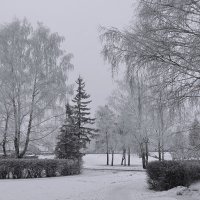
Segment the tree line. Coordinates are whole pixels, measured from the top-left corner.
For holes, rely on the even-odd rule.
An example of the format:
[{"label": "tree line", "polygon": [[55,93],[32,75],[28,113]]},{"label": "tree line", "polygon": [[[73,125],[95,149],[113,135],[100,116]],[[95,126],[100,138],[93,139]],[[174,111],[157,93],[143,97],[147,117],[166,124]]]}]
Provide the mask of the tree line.
[{"label": "tree line", "polygon": [[[3,151],[3,157],[10,157],[20,158],[24,157],[33,147],[38,148],[47,144],[54,150],[56,142],[55,136],[58,135],[58,143],[56,147],[56,153],[59,158],[66,158],[65,154],[72,157],[66,153],[70,149],[80,156],[82,150],[90,140],[92,134],[93,128],[86,125],[94,123],[94,119],[87,117],[91,114],[87,105],[92,101],[88,100],[90,96],[85,91],[85,83],[80,76],[76,82],[78,86],[75,97],[73,100],[73,106],[66,104],[66,98],[73,94],[73,86],[67,83],[69,73],[74,67],[71,61],[73,55],[65,51],[62,47],[65,38],[56,33],[52,33],[49,28],[40,23],[38,23],[35,29],[26,19],[23,20],[15,19],[11,22],[0,26],[0,125],[1,139],[0,143]],[[64,124],[61,128],[59,134],[59,128],[63,122],[63,118],[66,118]],[[64,143],[64,138],[68,138],[67,148]],[[67,149],[63,154],[59,151],[66,147]],[[63,109],[66,105],[66,111]]]},{"label": "tree line", "polygon": [[[122,108],[115,116],[120,123],[125,124],[129,120],[127,127],[131,126],[128,132],[131,137],[136,139],[133,143],[137,143],[143,162],[144,169],[148,162],[148,146],[154,146],[157,152],[156,157],[160,160],[165,160],[164,155],[167,150],[180,159],[199,157],[196,153],[200,151],[199,137],[200,139],[199,129],[197,125],[199,120],[199,44],[200,5],[200,1],[186,0],[181,1],[177,0],[140,0],[137,11],[137,18],[135,23],[131,23],[129,27],[124,30],[120,30],[116,28],[101,28],[100,38],[102,42],[102,54],[105,60],[112,65],[113,72],[123,67],[125,74],[124,82],[129,91],[128,103],[125,102],[123,97],[120,104]],[[123,123],[119,120],[120,116],[128,119]],[[191,138],[196,138],[196,143],[191,142]],[[116,98],[120,98],[119,92]],[[122,146],[126,142],[120,142]],[[120,125],[120,129],[124,126]],[[122,140],[126,140],[124,136]],[[100,111],[103,112],[101,107]],[[131,112],[131,115],[127,114]]]}]

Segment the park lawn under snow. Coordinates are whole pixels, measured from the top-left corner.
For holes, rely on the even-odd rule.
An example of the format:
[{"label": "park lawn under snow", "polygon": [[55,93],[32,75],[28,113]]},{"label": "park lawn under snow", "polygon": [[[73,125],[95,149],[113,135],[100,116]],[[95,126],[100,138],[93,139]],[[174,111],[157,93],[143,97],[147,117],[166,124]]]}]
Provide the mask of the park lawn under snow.
[{"label": "park lawn under snow", "polygon": [[[121,154],[115,154],[114,157],[114,166],[106,166],[106,155],[104,154],[87,154],[89,155],[85,155],[83,161],[84,161],[83,166],[84,168],[89,169],[109,169],[114,170],[112,169],[119,170],[136,170],[143,171],[142,164],[142,159],[137,156],[138,155],[132,154],[131,155],[131,166],[121,166],[121,162],[122,156]],[[151,157],[149,157],[149,161],[154,161],[158,159],[153,158],[153,156],[156,156],[156,153],[151,153],[152,157]],[[167,160],[171,160],[171,156],[169,153],[165,153],[165,159]],[[128,158],[126,158],[126,163],[128,162]],[[109,158],[111,162],[111,154]]]},{"label": "park lawn under snow", "polygon": [[106,166],[102,163],[100,158],[101,156],[104,162],[103,155],[88,155],[83,159],[85,160],[84,167],[95,167],[95,162],[97,167],[101,166],[105,167],[105,169],[90,170],[84,169],[81,175],[61,177],[52,178],[34,179],[6,180],[0,180],[0,200],[177,200],[200,200],[200,184],[192,185],[189,189],[182,187],[175,188],[171,190],[163,192],[156,192],[149,190],[146,181],[146,173],[144,172],[129,171],[121,170],[127,168],[125,167],[120,169],[106,170]]}]

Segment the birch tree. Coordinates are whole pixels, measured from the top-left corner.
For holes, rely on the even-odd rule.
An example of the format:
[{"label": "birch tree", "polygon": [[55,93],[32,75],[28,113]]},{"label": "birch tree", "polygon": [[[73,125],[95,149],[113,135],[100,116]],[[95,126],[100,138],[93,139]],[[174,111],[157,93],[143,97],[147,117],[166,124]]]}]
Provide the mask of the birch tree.
[{"label": "birch tree", "polygon": [[109,154],[111,146],[111,143],[110,145],[112,139],[111,137],[114,126],[115,121],[114,118],[115,118],[114,114],[110,108],[106,105],[107,106],[103,106],[99,107],[96,113],[96,126],[98,131],[97,142],[99,142],[102,149],[102,145],[105,144],[106,148],[106,155],[107,159],[106,160],[106,164],[109,165]]},{"label": "birch tree", "polygon": [[121,147],[123,151],[123,157],[125,157],[126,150],[128,150],[128,165],[130,165],[130,150],[137,146],[142,157],[143,167],[145,168],[147,164],[148,160],[148,148],[150,128],[149,108],[147,100],[147,95],[145,85],[141,81],[140,83],[136,76],[134,81],[131,87],[129,82],[123,81],[119,82],[119,87],[111,96],[110,100],[110,104],[115,111],[117,118],[118,134],[121,139]]},{"label": "birch tree", "polygon": [[168,99],[179,102],[189,98],[189,99],[199,97],[199,69],[198,65],[199,61],[199,43],[200,3],[199,1],[187,0],[179,1],[181,0],[141,0],[140,2],[138,18],[136,24],[132,24],[125,31],[121,31],[115,28],[109,29],[104,29],[101,36],[103,39],[103,52],[104,56],[112,65],[114,69],[122,62],[127,65],[127,70],[130,74],[134,69],[145,68],[149,73],[149,75],[159,78],[163,88],[168,87]]},{"label": "birch tree", "polygon": [[[116,28],[102,28],[101,36],[103,47],[102,52],[104,59],[110,63],[114,71],[125,64],[125,69],[129,82],[133,79],[138,72],[145,74],[146,80],[151,88],[156,88],[157,94],[153,94],[158,97],[156,101],[160,104],[157,108],[158,124],[160,139],[159,149],[164,152],[164,146],[163,135],[167,128],[166,113],[170,113],[171,118],[180,117],[185,114],[183,109],[189,105],[193,108],[199,101],[199,79],[200,75],[199,66],[199,41],[200,31],[199,27],[200,19],[200,2],[191,0],[140,0],[138,11],[137,19],[136,23],[132,24],[125,30],[120,30]],[[180,126],[184,126],[183,121]],[[160,157],[164,158],[164,153]]]},{"label": "birch tree", "polygon": [[15,155],[18,159],[24,156],[28,148],[31,138],[38,132],[42,131],[46,122],[50,119],[54,112],[61,104],[65,97],[67,90],[66,82],[67,78],[68,70],[73,67],[70,62],[72,55],[66,53],[61,47],[64,38],[55,33],[51,33],[49,29],[43,25],[39,23],[35,31],[29,22],[26,20],[21,21],[17,19],[12,22],[1,26],[0,33],[0,74],[1,90],[6,92],[6,98],[5,100],[7,104],[11,105],[12,111],[12,115],[14,126],[14,141]]}]

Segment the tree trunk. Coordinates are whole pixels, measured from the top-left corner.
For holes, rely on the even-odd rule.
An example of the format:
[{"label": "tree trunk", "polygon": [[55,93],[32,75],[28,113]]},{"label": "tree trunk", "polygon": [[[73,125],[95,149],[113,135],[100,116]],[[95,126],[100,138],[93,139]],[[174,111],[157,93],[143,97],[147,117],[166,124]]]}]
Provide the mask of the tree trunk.
[{"label": "tree trunk", "polygon": [[[142,121],[143,111],[142,107],[143,109],[142,104],[142,95],[141,97],[142,91],[141,89],[142,85],[142,81],[141,83],[139,77],[139,73],[137,70],[138,86],[138,123],[139,135],[142,136],[142,131],[141,126],[142,128]],[[145,154],[143,145],[143,141],[141,141],[140,146],[141,155],[142,159],[142,163],[143,169],[146,169],[145,160]]]},{"label": "tree trunk", "polygon": [[164,115],[163,117],[164,113],[163,114],[164,110],[162,109],[164,109],[162,103],[162,90],[160,93],[160,103],[161,101],[160,109],[160,113],[161,127],[161,160],[164,161]]},{"label": "tree trunk", "polygon": [[31,128],[32,124],[32,120],[33,110],[31,110],[29,121],[28,126],[26,138],[25,145],[23,151],[20,153],[19,158],[22,158],[25,154],[28,148],[28,146],[30,139]]},{"label": "tree trunk", "polygon": [[158,157],[159,161],[163,160],[161,158],[161,148],[160,135],[160,131],[159,131],[158,144]]},{"label": "tree trunk", "polygon": [[142,163],[143,169],[146,169],[146,163],[145,156],[145,152],[142,152]]},{"label": "tree trunk", "polygon": [[15,154],[16,158],[19,158],[19,147],[20,135],[20,131],[18,125],[19,127],[17,117],[17,111],[15,101],[13,98],[13,106],[14,114],[15,128],[14,144],[15,150]]},{"label": "tree trunk", "polygon": [[162,150],[162,161],[164,161],[164,150]]},{"label": "tree trunk", "polygon": [[28,148],[29,143],[30,141],[30,137],[32,125],[33,118],[34,106],[36,94],[36,85],[37,75],[35,75],[34,83],[33,85],[33,89],[31,103],[30,112],[28,125],[25,144],[23,151],[20,153],[19,157],[22,158],[25,154]]},{"label": "tree trunk", "polygon": [[145,144],[145,153],[146,159],[145,157],[146,166],[147,168],[148,162],[148,154],[149,156],[148,147],[148,141],[146,141]]},{"label": "tree trunk", "polygon": [[109,165],[109,152],[107,151],[106,155],[107,153],[107,165]]},{"label": "tree trunk", "polygon": [[162,139],[161,152],[161,160],[164,161],[164,143],[163,132],[162,135]]},{"label": "tree trunk", "polygon": [[115,165],[114,164],[114,150],[112,150],[112,153],[111,166]]},{"label": "tree trunk", "polygon": [[109,165],[109,150],[108,139],[108,135],[106,131],[106,147],[107,161],[107,165]]},{"label": "tree trunk", "polygon": [[2,145],[3,149],[3,154],[5,158],[7,155],[6,148],[7,136],[8,124],[9,120],[9,116],[8,113],[5,121],[5,128],[3,137],[3,141]]},{"label": "tree trunk", "polygon": [[3,156],[6,157],[7,157],[6,146],[6,140],[4,138],[3,141],[2,145],[3,151]]},{"label": "tree trunk", "polygon": [[124,149],[124,166],[126,166],[126,149]]},{"label": "tree trunk", "polygon": [[126,150],[127,149],[123,148],[123,152],[122,156],[121,165],[127,166],[126,165]]},{"label": "tree trunk", "polygon": [[146,169],[146,162],[145,155],[144,146],[142,145],[144,145],[142,142],[141,146],[141,150],[142,162],[143,169]]},{"label": "tree trunk", "polygon": [[129,167],[131,163],[130,162],[130,147],[128,147],[128,165]]}]

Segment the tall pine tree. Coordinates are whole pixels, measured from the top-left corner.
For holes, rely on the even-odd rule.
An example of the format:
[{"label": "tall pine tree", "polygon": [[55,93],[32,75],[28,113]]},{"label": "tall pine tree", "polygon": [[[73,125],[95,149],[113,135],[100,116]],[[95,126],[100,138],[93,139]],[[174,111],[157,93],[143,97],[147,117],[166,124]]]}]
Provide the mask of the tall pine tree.
[{"label": "tall pine tree", "polygon": [[79,160],[79,158],[81,158],[80,148],[79,139],[79,134],[78,136],[79,130],[75,122],[75,120],[73,114],[73,109],[68,103],[66,106],[66,119],[64,125],[61,127],[59,136],[57,137],[58,141],[55,150],[56,157],[60,159],[75,159]]},{"label": "tall pine tree", "polygon": [[88,141],[89,143],[91,138],[94,135],[95,129],[91,127],[94,123],[95,121],[96,120],[90,117],[91,113],[90,114],[90,109],[88,106],[91,102],[91,100],[89,100],[90,96],[90,95],[87,94],[85,90],[85,83],[81,77],[79,75],[79,77],[76,82],[76,83],[78,86],[77,91],[76,89],[76,94],[73,100],[72,100],[74,104],[74,117],[79,131],[78,135],[79,139],[79,143],[81,147],[81,148],[85,148]]}]

